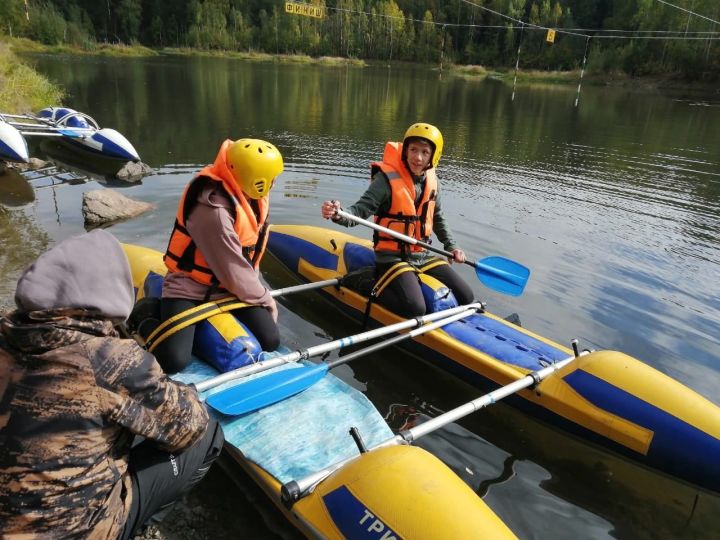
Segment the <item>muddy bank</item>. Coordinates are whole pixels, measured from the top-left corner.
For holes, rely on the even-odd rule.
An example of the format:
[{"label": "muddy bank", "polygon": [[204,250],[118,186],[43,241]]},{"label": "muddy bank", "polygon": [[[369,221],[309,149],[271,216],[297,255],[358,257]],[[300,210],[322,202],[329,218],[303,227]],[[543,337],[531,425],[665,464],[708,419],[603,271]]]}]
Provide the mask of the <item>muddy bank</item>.
[{"label": "muddy bank", "polygon": [[256,540],[270,540],[303,538],[289,524],[269,500],[229,456],[222,455],[200,484],[181,501],[176,504],[173,510],[161,524],[149,527],[143,535],[136,537],[136,540],[168,540],[234,538],[252,538]]}]

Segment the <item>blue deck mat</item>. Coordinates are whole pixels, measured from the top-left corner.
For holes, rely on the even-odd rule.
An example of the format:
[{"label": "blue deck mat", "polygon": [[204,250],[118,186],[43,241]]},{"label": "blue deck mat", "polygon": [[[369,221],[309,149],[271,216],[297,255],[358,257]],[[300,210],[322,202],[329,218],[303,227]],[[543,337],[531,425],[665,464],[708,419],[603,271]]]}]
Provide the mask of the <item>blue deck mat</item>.
[{"label": "blue deck mat", "polygon": [[[224,428],[226,441],[240,450],[246,458],[259,465],[282,483],[307,476],[339,461],[359,454],[358,448],[349,433],[350,427],[357,427],[366,445],[371,447],[390,438],[394,435],[380,414],[364,395],[329,373],[320,381],[301,393],[259,411],[236,417],[227,417],[213,411]],[[172,377],[186,383],[198,382],[218,374],[214,369],[200,360],[195,359],[184,371]],[[282,366],[211,389],[201,394],[204,398],[223,389],[268,373],[285,369],[297,369],[297,364],[287,364]]]},{"label": "blue deck mat", "polygon": [[569,354],[561,349],[555,347],[514,328],[502,321],[496,320],[483,314],[474,314],[464,319],[447,325],[443,329],[446,333],[464,343],[500,361],[523,368],[531,370],[538,370],[554,362],[567,358]]}]

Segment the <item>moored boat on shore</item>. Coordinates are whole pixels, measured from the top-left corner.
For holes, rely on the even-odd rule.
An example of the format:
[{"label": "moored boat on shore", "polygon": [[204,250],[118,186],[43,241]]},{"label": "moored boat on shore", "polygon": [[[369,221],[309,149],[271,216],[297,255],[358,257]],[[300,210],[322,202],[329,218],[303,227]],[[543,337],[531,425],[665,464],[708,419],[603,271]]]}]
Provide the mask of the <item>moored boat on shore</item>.
[{"label": "moored boat on shore", "polygon": [[0,113],[0,159],[13,162],[28,162],[30,155],[25,137],[56,137],[89,153],[111,159],[125,161],[136,161],[140,159],[138,153],[130,142],[119,132],[110,128],[101,128],[97,122],[87,114],[66,107],[48,107],[35,114],[17,114]]}]

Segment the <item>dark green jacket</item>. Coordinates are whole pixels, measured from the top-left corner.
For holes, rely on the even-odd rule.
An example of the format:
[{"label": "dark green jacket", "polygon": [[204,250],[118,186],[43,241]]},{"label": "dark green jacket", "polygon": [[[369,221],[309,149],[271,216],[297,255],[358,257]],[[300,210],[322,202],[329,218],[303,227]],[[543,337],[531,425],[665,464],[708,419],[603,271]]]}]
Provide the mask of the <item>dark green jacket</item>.
[{"label": "dark green jacket", "polygon": [[[379,171],[373,176],[369,187],[357,202],[344,211],[361,218],[366,219],[371,216],[387,212],[390,205],[391,190],[388,179],[383,172]],[[433,224],[433,231],[446,250],[451,251],[457,248],[443,214],[441,203],[440,190],[438,185],[438,193],[436,201]],[[418,266],[424,264],[433,257],[428,251],[411,252],[408,263]],[[381,264],[392,263],[401,260],[399,255],[395,252],[381,252],[376,252],[376,263]],[[416,195],[416,203],[420,198],[424,189],[425,175],[413,176]],[[334,222],[347,227],[356,226],[355,222],[340,218]]]}]

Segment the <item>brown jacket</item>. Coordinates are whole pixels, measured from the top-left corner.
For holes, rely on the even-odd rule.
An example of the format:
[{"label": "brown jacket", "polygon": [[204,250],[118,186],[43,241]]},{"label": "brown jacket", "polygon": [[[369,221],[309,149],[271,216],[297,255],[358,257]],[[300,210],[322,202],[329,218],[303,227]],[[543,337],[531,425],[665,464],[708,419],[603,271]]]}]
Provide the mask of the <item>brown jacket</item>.
[{"label": "brown jacket", "polygon": [[[212,298],[226,297],[228,292],[247,303],[269,307],[274,305],[274,301],[260,280],[258,273],[248,261],[244,254],[240,240],[234,228],[234,204],[225,191],[217,182],[210,182],[198,195],[197,203],[191,211],[186,224],[187,230],[207,261],[213,272],[227,290],[216,293]],[[203,300],[208,290],[208,286],[201,284],[183,272],[168,272],[163,283],[163,297]]]},{"label": "brown jacket", "polygon": [[16,315],[0,320],[4,343],[0,341],[0,525],[3,534],[28,533],[64,538],[116,538],[122,529],[130,504],[130,477],[126,474],[129,449],[134,434],[155,440],[170,451],[186,448],[203,435],[208,418],[205,410],[192,389],[168,380],[153,357],[131,340],[119,339],[109,322],[64,313],[35,313],[32,319]]},{"label": "brown jacket", "polygon": [[[114,297],[94,308],[69,307],[31,311],[19,310],[0,319],[0,537],[104,538],[117,538],[123,527],[131,501],[130,477],[127,472],[129,449],[135,434],[156,441],[163,448],[173,452],[189,447],[204,434],[208,419],[207,411],[192,388],[167,379],[152,355],[140,348],[133,340],[119,338],[112,323],[101,311],[114,312],[120,320],[127,315],[123,297]],[[87,305],[91,300],[82,298],[88,287],[78,287],[74,293],[68,282],[90,278],[83,273],[97,270],[73,249],[55,260],[71,266],[62,270],[72,272],[58,294],[66,304]],[[19,280],[17,305],[43,307],[53,303],[45,300],[50,284],[40,297],[27,281],[29,274],[38,284],[51,279],[47,271],[57,272],[57,267],[37,265]],[[101,243],[102,262],[122,263],[120,245],[107,233],[92,236]],[[108,298],[122,286],[108,282]],[[96,275],[92,278],[101,282],[106,278]]]}]

